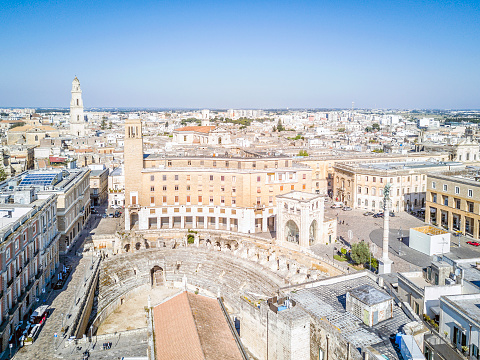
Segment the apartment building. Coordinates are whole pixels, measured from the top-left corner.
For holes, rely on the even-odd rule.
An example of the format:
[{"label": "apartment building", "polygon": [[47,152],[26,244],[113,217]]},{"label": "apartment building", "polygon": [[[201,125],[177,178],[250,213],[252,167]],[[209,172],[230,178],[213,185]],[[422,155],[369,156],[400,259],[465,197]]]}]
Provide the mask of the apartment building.
[{"label": "apartment building", "polygon": [[463,167],[462,163],[452,162],[422,161],[395,162],[352,162],[336,163],[334,167],[333,192],[334,199],[354,208],[378,211],[383,209],[383,187],[389,182],[393,188],[390,194],[390,198],[392,202],[392,208],[395,212],[408,211],[418,211],[425,207],[427,176],[428,171]]},{"label": "apartment building", "polygon": [[480,239],[480,167],[471,167],[461,171],[447,171],[429,174],[427,182],[426,211],[425,221],[433,225],[437,225],[451,231],[459,231],[476,239]]},{"label": "apartment building", "polygon": [[26,319],[38,304],[36,300],[52,280],[59,263],[59,241],[60,235],[57,229],[57,194],[38,193],[34,188],[20,189],[13,187],[5,186],[0,189],[0,290],[0,351],[8,350],[9,342],[17,341],[21,335],[16,329],[19,322]]},{"label": "apartment building", "polygon": [[109,170],[103,164],[99,165],[100,164],[94,165],[89,165],[90,171],[90,189],[91,205],[98,206],[107,201],[108,197],[108,178]]},{"label": "apartment building", "polygon": [[85,168],[83,169],[74,169],[34,170],[30,170],[8,180],[8,183],[4,183],[0,186],[0,190],[7,188],[17,188],[26,189],[33,188],[40,194],[57,194],[57,210],[58,230],[60,234],[60,238],[59,247],[62,254],[69,250],[71,246],[77,239],[90,215],[90,169]]},{"label": "apartment building", "polygon": [[246,153],[228,157],[163,157],[143,154],[142,125],[140,119],[127,119],[125,127],[125,175],[125,202],[126,208],[125,225],[126,229],[196,228],[203,229],[219,229],[249,233],[271,231],[275,230],[276,203],[275,196],[294,191],[302,191],[311,193],[311,169],[302,164],[294,164],[290,157],[265,157],[251,153]]},{"label": "apartment building", "polygon": [[108,202],[109,206],[116,205],[125,206],[125,176],[123,171],[123,167],[117,167],[109,174],[108,179]]}]

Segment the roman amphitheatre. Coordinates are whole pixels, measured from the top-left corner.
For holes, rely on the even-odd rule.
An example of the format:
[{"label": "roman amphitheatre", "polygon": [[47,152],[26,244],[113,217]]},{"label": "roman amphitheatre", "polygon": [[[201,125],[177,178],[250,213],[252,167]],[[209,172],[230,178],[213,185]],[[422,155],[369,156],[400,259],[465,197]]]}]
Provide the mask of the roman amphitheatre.
[{"label": "roman amphitheatre", "polygon": [[[263,327],[259,326],[262,320],[262,305],[269,299],[282,295],[283,288],[347,273],[345,269],[308,251],[286,244],[277,244],[274,239],[209,230],[196,232],[169,230],[141,231],[94,236],[91,242],[85,245],[84,253],[92,252],[103,258],[100,267],[98,282],[88,329],[101,340],[121,333],[124,339],[132,336],[137,338],[148,337],[148,314],[147,309],[184,290],[222,300],[231,318],[235,320],[242,342],[252,359],[261,358],[258,349],[264,347]],[[147,341],[143,343],[147,349]]]}]

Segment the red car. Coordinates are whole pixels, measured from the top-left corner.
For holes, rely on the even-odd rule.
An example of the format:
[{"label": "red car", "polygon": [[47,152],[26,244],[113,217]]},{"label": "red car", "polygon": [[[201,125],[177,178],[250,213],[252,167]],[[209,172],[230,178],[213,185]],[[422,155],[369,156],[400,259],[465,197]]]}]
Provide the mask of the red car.
[{"label": "red car", "polygon": [[480,243],[478,242],[471,241],[467,241],[467,244],[469,244],[477,247],[480,246]]}]

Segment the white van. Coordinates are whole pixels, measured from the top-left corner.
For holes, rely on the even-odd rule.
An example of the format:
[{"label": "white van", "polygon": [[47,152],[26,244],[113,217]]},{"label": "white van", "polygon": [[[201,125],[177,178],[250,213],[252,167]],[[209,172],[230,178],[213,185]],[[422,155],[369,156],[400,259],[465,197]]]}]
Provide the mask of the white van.
[{"label": "white van", "polygon": [[343,208],[344,206],[343,202],[334,202],[334,204],[330,207],[333,208]]}]

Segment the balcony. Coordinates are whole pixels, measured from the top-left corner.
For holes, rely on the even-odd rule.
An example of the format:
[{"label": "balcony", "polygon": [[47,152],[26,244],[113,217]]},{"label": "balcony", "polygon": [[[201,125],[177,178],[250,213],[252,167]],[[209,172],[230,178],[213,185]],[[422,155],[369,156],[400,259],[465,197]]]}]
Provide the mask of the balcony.
[{"label": "balcony", "polygon": [[12,277],[11,279],[7,281],[7,288],[11,286],[13,284],[14,278]]},{"label": "balcony", "polygon": [[34,257],[38,255],[40,250],[38,248],[34,253]]}]

